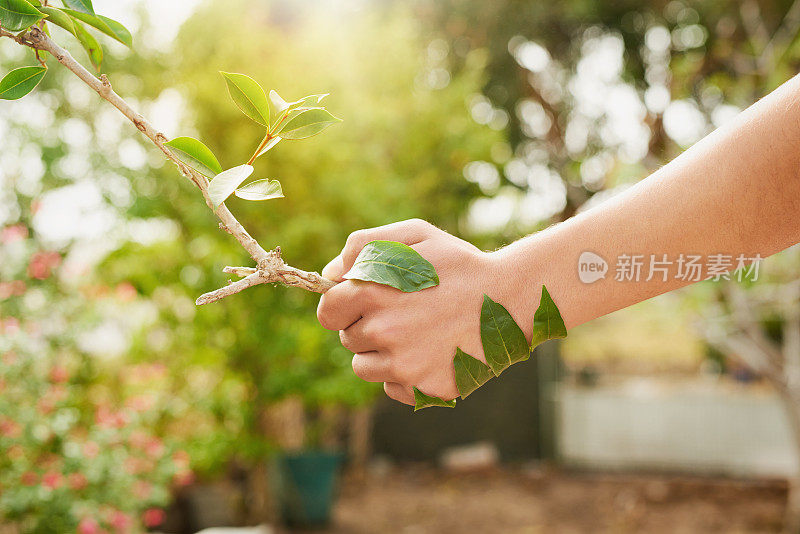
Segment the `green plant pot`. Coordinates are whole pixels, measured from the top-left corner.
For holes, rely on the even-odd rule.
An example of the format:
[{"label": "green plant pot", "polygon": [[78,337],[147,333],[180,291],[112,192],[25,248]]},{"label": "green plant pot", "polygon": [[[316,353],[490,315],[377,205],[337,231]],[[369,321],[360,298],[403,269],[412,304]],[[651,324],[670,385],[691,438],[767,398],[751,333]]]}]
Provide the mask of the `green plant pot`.
[{"label": "green plant pot", "polygon": [[321,451],[308,451],[304,452],[280,455],[276,460],[275,468],[276,496],[282,518],[288,526],[314,527],[323,526],[329,523],[331,508],[336,494],[339,468],[343,460],[343,454]]}]

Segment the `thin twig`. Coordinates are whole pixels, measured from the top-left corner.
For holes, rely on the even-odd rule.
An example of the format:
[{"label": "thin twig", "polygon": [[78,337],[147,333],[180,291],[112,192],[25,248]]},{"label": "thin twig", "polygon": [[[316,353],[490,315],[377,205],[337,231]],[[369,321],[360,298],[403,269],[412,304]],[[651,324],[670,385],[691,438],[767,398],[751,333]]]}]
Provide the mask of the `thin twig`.
[{"label": "thin twig", "polygon": [[335,283],[322,277],[317,272],[308,272],[289,266],[281,259],[279,249],[267,251],[251,236],[223,203],[219,207],[215,208],[208,194],[208,178],[185,164],[164,144],[169,139],[151,125],[149,121],[136,111],[114,91],[107,77],[103,75],[98,79],[79,63],[65,50],[38,28],[34,27],[30,30],[16,35],[0,28],[0,37],[8,37],[20,44],[38,51],[47,51],[60,63],[121,112],[126,117],[163,152],[165,156],[177,166],[182,175],[190,179],[200,190],[208,207],[217,215],[224,230],[235,237],[256,263],[258,268],[241,280],[202,296],[195,302],[199,305],[209,303],[239,292],[254,285],[276,282],[289,286],[302,288],[314,292],[323,293],[332,287]]}]

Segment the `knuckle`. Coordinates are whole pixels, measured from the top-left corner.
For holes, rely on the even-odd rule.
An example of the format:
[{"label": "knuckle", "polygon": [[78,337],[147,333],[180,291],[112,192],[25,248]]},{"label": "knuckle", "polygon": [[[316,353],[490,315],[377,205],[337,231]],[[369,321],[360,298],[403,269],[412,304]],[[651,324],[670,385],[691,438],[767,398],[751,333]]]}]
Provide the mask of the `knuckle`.
[{"label": "knuckle", "polygon": [[363,357],[361,357],[358,355],[354,355],[351,363],[354,374],[361,379],[365,379],[367,372],[366,363]]},{"label": "knuckle", "polygon": [[345,248],[353,248],[358,247],[365,242],[367,233],[364,229],[351,232],[346,240]]},{"label": "knuckle", "polygon": [[332,318],[330,313],[329,308],[326,304],[323,296],[317,308],[317,317],[318,321],[322,327],[328,330],[335,330],[332,326]]}]

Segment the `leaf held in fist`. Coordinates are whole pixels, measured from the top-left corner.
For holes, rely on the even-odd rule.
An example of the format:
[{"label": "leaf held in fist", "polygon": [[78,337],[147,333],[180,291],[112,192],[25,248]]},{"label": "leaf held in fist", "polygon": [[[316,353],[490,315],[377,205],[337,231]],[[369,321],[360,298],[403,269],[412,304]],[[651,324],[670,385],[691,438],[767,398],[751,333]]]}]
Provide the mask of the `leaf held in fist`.
[{"label": "leaf held in fist", "polygon": [[91,61],[96,70],[100,70],[102,65],[103,57],[103,52],[102,48],[96,39],[78,21],[74,21],[73,23],[75,35],[88,54]]},{"label": "leaf held in fist", "polygon": [[216,175],[209,184],[208,193],[214,207],[217,208],[238,188],[241,183],[251,175],[253,171],[253,166],[245,164],[224,171]]},{"label": "leaf held in fist", "polygon": [[240,188],[236,189],[234,193],[236,196],[245,200],[256,201],[260,201],[279,198],[284,198],[280,181],[274,180],[263,179],[254,181]]},{"label": "leaf held in fist", "polygon": [[182,162],[204,175],[208,177],[213,177],[219,174],[223,171],[222,167],[213,153],[207,146],[198,140],[190,137],[177,137],[164,144],[171,148]]},{"label": "leaf held in fist", "polygon": [[68,8],[87,14],[94,15],[95,13],[92,4],[92,0],[62,0],[62,3]]},{"label": "leaf held in fist", "polygon": [[26,95],[32,91],[44,77],[47,71],[47,67],[37,66],[30,66],[15,69],[8,73],[0,82],[0,99],[9,100],[16,100]]},{"label": "leaf held in fist", "polygon": [[26,29],[46,16],[29,3],[24,0],[0,0],[0,25],[6,30],[14,32]]},{"label": "leaf held in fist", "polygon": [[497,376],[510,365],[528,359],[530,355],[530,348],[524,334],[511,315],[502,305],[494,301],[485,294],[481,310],[480,327],[481,339],[487,364]]},{"label": "leaf held in fist", "polygon": [[438,285],[439,280],[433,265],[412,248],[404,244],[395,241],[371,241],[361,250],[352,267],[344,276],[345,279],[355,279],[387,285],[405,292],[414,292]]},{"label": "leaf held in fist", "polygon": [[489,380],[495,376],[491,368],[479,360],[465,353],[458,347],[454,359],[455,377],[457,388],[463,400],[470,394]]},{"label": "leaf held in fist", "polygon": [[301,112],[297,115],[286,122],[277,132],[283,139],[304,139],[318,134],[331,125],[341,120],[322,108],[311,108]]},{"label": "leaf held in fist", "polygon": [[83,22],[91,26],[122,43],[129,47],[132,47],[132,37],[129,31],[121,24],[114,20],[104,16],[91,14],[72,9],[62,10],[70,16]]},{"label": "leaf held in fist", "polygon": [[550,339],[563,338],[567,337],[567,331],[563,320],[557,307],[543,284],[540,303],[534,315],[534,323],[532,340],[531,345],[532,348]]},{"label": "leaf held in fist", "polygon": [[415,387],[413,389],[415,402],[414,411],[430,407],[441,407],[454,408],[456,404],[456,399],[446,401],[440,398],[424,394]]},{"label": "leaf held in fist", "polygon": [[270,123],[270,107],[265,93],[262,87],[253,79],[243,74],[234,73],[220,72],[225,79],[229,93],[234,102],[245,115],[263,126],[268,128]]}]

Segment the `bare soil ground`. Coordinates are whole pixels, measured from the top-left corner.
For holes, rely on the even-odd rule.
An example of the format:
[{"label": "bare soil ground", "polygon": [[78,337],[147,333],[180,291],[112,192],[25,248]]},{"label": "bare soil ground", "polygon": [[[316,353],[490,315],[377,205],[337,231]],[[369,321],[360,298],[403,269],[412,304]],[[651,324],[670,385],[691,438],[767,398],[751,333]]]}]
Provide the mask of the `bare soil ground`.
[{"label": "bare soil ground", "polygon": [[323,532],[327,534],[398,533],[406,534],[495,533],[620,533],[763,533],[780,531],[787,486],[778,480],[759,482],[685,476],[602,474],[535,468],[500,469],[466,474],[447,473],[430,467],[410,465],[396,467],[365,475],[347,474],[334,515],[333,525]]}]

